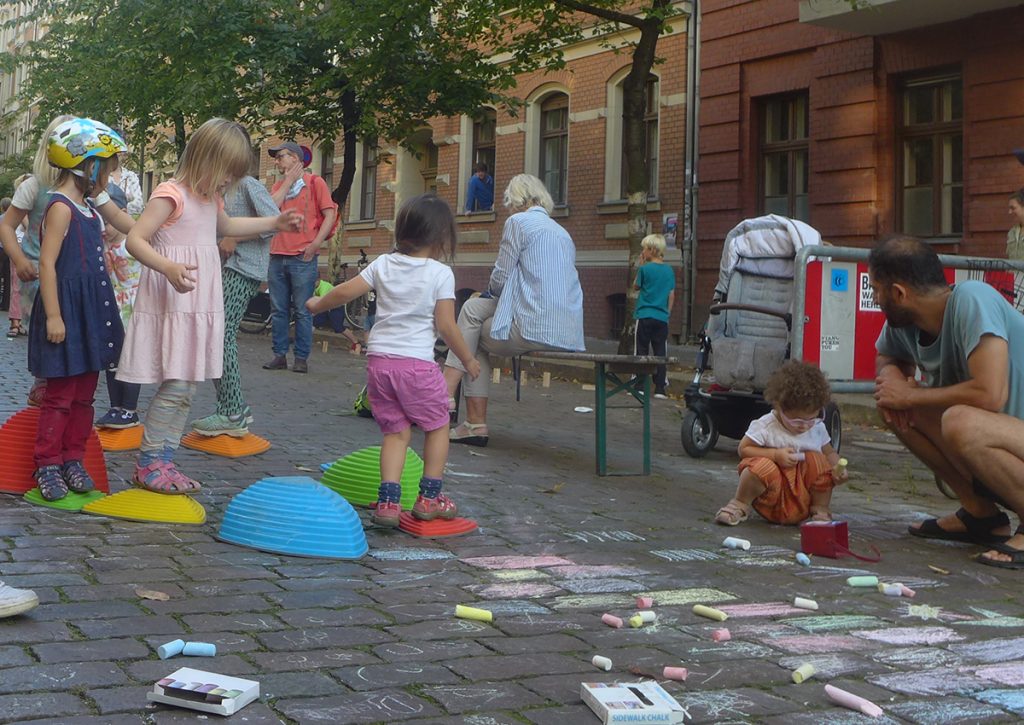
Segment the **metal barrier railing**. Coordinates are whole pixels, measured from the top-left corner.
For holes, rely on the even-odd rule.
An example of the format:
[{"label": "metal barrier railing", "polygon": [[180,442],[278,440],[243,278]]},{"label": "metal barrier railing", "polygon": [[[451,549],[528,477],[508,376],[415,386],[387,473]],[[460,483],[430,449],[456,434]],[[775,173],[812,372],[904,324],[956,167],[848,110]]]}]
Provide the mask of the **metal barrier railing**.
[{"label": "metal barrier railing", "polygon": [[[817,245],[804,247],[797,253],[795,268],[791,359],[802,360],[804,348],[804,326],[808,319],[806,312],[807,267],[812,260],[866,263],[871,250],[867,248],[839,247]],[[987,281],[998,289],[1016,309],[1024,312],[1024,261],[952,255],[939,255],[939,259],[944,267],[968,272],[967,278]],[[829,382],[834,393],[869,393],[874,391],[874,381],[834,380]],[[985,277],[999,272],[1012,274],[1012,279],[1004,274],[994,283]]]}]

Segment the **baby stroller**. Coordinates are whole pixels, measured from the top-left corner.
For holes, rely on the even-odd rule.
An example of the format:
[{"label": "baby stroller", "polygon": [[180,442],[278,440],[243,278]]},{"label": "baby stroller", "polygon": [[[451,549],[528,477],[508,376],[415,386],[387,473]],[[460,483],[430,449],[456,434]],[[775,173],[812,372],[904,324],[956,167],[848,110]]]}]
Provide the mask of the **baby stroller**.
[{"label": "baby stroller", "polygon": [[[683,447],[691,457],[702,457],[715,447],[720,434],[735,439],[743,438],[750,422],[770,411],[773,406],[764,399],[763,391],[770,376],[790,355],[796,255],[802,247],[821,244],[821,235],[805,223],[775,215],[744,220],[728,233],[724,245],[719,278],[709,311],[710,317],[701,334],[694,378],[684,393],[687,411],[683,419],[681,435]],[[841,441],[841,422],[838,407],[831,402],[825,411],[825,424],[832,438],[832,445],[838,452]],[[715,382],[702,388],[703,374],[713,368]]]}]

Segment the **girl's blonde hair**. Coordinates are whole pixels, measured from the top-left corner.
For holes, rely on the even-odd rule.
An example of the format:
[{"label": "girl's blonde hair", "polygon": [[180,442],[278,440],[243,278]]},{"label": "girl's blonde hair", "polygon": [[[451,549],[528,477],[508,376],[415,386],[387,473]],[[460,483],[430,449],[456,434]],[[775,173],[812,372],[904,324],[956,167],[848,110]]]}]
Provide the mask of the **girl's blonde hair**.
[{"label": "girl's blonde hair", "polygon": [[651,250],[656,253],[659,258],[663,258],[666,250],[666,240],[664,235],[660,234],[651,234],[644,237],[641,242],[642,248]]},{"label": "girl's blonde hair", "polygon": [[42,135],[33,162],[33,174],[38,180],[41,192],[49,190],[56,184],[60,170],[50,164],[48,157],[49,138],[59,125],[76,117],[69,115],[60,115],[52,119]]},{"label": "girl's blonde hair", "polygon": [[509,182],[504,193],[504,205],[511,210],[523,210],[533,206],[541,206],[550,214],[554,208],[553,199],[541,180],[535,176],[525,173],[514,176]]},{"label": "girl's blonde hair", "polygon": [[201,197],[209,198],[215,194],[219,185],[230,176],[236,181],[247,175],[252,161],[252,149],[249,134],[242,125],[222,118],[213,118],[201,125],[188,141],[175,173],[175,178]]}]

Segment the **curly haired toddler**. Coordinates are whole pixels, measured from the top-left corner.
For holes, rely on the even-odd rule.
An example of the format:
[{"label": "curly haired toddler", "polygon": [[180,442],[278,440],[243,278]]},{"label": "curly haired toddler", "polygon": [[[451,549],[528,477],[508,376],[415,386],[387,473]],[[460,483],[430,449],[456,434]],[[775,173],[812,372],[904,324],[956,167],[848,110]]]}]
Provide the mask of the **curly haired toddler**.
[{"label": "curly haired toddler", "polygon": [[741,458],[739,486],[734,497],[716,513],[716,523],[734,526],[746,520],[752,508],[770,522],[781,524],[798,524],[809,517],[815,521],[831,521],[830,501],[833,487],[846,481],[848,476],[831,444],[830,435],[823,422],[825,406],[830,402],[830,389],[820,369],[805,363],[789,360],[771,376],[765,391],[765,398],[774,406],[772,411],[751,423],[738,447]]}]

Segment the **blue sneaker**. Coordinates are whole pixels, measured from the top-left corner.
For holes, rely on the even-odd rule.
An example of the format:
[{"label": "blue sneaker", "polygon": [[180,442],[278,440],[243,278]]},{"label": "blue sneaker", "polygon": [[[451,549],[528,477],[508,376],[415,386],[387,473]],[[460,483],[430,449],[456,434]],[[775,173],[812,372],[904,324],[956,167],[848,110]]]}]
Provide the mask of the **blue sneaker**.
[{"label": "blue sneaker", "polygon": [[137,411],[129,411],[117,408],[111,408],[95,423],[96,427],[115,429],[126,429],[135,427],[140,425],[140,420]]}]

